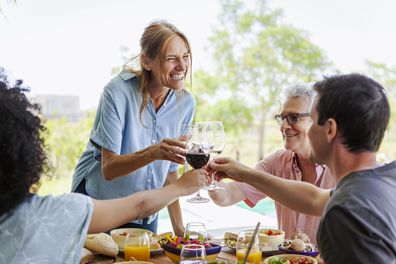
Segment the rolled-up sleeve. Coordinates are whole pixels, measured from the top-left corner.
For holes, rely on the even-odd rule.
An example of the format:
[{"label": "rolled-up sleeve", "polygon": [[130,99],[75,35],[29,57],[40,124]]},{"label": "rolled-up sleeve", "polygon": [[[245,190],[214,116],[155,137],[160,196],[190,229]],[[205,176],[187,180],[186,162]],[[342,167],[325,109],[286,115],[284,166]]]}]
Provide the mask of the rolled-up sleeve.
[{"label": "rolled-up sleeve", "polygon": [[104,90],[104,91],[101,97],[100,104],[97,115],[98,121],[98,125],[92,133],[90,138],[93,142],[95,146],[99,146],[111,151],[119,155],[121,151],[121,146],[123,134],[123,124],[119,114],[123,104],[116,98],[112,95],[111,90],[108,85]]}]

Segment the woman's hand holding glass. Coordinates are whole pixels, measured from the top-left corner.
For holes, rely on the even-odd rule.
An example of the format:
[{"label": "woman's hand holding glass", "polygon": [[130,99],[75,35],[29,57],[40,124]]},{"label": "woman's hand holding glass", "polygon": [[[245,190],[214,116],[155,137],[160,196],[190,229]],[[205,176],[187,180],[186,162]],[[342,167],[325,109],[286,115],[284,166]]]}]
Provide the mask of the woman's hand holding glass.
[{"label": "woman's hand holding glass", "polygon": [[179,185],[179,189],[184,191],[184,195],[190,195],[196,192],[208,183],[208,179],[207,172],[203,169],[194,169],[196,170],[191,170],[184,173],[183,174],[175,183]]},{"label": "woman's hand holding glass", "polygon": [[153,160],[168,160],[179,164],[183,164],[185,163],[186,143],[180,140],[175,139],[165,138],[159,143],[151,146],[151,156]]}]

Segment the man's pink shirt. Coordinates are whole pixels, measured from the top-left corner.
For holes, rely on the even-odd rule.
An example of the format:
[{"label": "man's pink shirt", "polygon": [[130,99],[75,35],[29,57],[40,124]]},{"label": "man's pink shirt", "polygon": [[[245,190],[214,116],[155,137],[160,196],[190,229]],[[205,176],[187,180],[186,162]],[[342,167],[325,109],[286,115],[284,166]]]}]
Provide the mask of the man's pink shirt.
[{"label": "man's pink shirt", "polygon": [[[302,214],[283,206],[275,201],[278,224],[278,228],[285,231],[285,238],[289,238],[299,230],[307,234],[312,242],[316,244],[316,234],[320,221],[320,217],[313,216]],[[267,172],[267,173],[286,179],[302,181],[302,174],[297,164],[296,154],[288,150],[279,150],[261,161],[256,165],[256,169]],[[329,169],[326,166],[318,165],[316,166],[317,178],[315,185],[321,188],[326,189],[334,188],[336,184],[335,180],[332,176]],[[248,184],[237,182],[238,186],[246,198],[244,201],[248,206],[253,207],[257,204],[258,201],[266,197],[264,194]]]}]

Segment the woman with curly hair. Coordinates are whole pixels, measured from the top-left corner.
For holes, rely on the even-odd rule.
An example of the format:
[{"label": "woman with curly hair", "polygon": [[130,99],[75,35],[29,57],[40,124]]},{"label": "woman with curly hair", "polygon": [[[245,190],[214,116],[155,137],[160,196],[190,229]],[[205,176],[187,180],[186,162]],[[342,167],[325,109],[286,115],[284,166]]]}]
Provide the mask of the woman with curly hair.
[{"label": "woman with curly hair", "polygon": [[111,229],[127,222],[146,217],[175,201],[180,196],[189,195],[197,191],[206,181],[206,173],[202,170],[191,170],[174,182],[160,189],[139,192],[123,198],[110,200],[96,200],[84,195],[75,193],[58,196],[40,196],[30,193],[29,189],[34,183],[38,182],[45,166],[47,158],[44,149],[44,141],[40,133],[45,129],[38,115],[39,109],[37,105],[30,103],[24,93],[28,90],[22,87],[22,81],[19,81],[11,88],[3,71],[0,67],[0,249],[0,263],[78,263],[87,232],[95,233]]}]

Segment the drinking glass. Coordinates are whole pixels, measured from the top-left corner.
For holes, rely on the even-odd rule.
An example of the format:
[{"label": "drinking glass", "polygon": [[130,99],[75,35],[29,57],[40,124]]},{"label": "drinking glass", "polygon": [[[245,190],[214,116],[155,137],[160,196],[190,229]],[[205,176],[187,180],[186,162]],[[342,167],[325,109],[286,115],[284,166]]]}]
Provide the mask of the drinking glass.
[{"label": "drinking glass", "polygon": [[188,222],[186,226],[184,236],[186,239],[197,240],[201,241],[202,242],[206,241],[208,237],[207,231],[205,226],[204,223],[198,222]]},{"label": "drinking glass", "polygon": [[[178,128],[178,140],[184,141],[186,142],[190,140],[192,135],[192,130],[194,126],[193,124],[189,123],[187,124],[180,124]],[[184,171],[184,173],[188,171],[188,165],[187,160],[184,165],[183,173]]]},{"label": "drinking glass", "polygon": [[146,232],[142,232],[142,233],[134,235],[130,234],[127,235],[124,247],[124,256],[125,260],[133,260],[148,261],[150,257],[150,241],[148,236]]},{"label": "drinking glass", "polygon": [[205,248],[203,245],[191,244],[185,244],[187,245],[183,245],[180,255],[180,264],[207,264]]},{"label": "drinking glass", "polygon": [[260,264],[262,257],[262,253],[258,234],[254,235],[253,237],[254,232],[252,231],[241,231],[238,235],[237,239],[236,248],[236,253],[237,261],[242,263],[244,259],[250,242],[253,238],[254,240],[252,246],[247,259],[246,263]]},{"label": "drinking glass", "polygon": [[[191,137],[188,138],[186,142],[187,148],[186,155],[186,159],[189,165],[193,167],[194,169],[198,169],[202,168],[206,165],[209,160],[210,156],[210,150],[205,129],[205,122],[196,122],[191,129]],[[202,203],[209,202],[209,199],[201,196],[199,190],[194,198],[187,199],[188,202],[195,203]]]},{"label": "drinking glass", "polygon": [[[218,155],[219,155],[223,152],[225,145],[225,135],[223,123],[220,121],[211,121],[205,123],[205,129],[209,146],[209,150],[212,157],[213,158]],[[224,190],[224,188],[217,186],[216,187],[216,183],[214,179],[214,175],[212,173],[212,183],[208,186],[204,188],[203,189],[211,191],[218,190]]]}]

